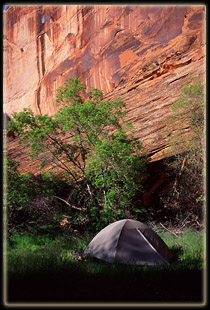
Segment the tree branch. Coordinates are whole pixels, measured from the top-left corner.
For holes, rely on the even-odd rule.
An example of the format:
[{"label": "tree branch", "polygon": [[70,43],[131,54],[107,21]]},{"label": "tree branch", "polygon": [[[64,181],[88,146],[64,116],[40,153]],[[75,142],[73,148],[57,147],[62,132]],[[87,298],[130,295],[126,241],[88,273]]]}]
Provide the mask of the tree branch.
[{"label": "tree branch", "polygon": [[63,170],[64,170],[71,175],[76,183],[78,182],[77,178],[74,175],[68,167],[68,166],[63,163],[60,159],[60,158],[55,155],[48,145],[45,145],[45,146],[49,151],[54,158],[58,161],[60,162],[60,166],[59,164],[54,162],[55,166],[59,167]]},{"label": "tree branch", "polygon": [[53,195],[53,197],[59,199],[60,200],[72,208],[80,211],[87,210],[87,208],[80,208],[72,205],[68,202],[62,198],[61,198],[57,196]]},{"label": "tree branch", "polygon": [[174,235],[178,238],[180,237],[175,233],[166,228],[160,221],[160,225],[166,230],[170,233]]}]

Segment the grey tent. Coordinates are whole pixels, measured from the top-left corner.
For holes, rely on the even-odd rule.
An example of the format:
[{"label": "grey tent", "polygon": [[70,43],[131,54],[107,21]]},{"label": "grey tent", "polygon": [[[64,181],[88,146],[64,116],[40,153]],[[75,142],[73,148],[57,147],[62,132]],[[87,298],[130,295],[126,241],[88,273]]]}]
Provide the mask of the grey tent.
[{"label": "grey tent", "polygon": [[84,250],[83,257],[91,256],[105,261],[111,263],[135,264],[140,265],[156,265],[169,264],[172,257],[172,253],[162,239],[151,229],[146,225],[138,221],[130,219],[122,219],[107,226],[98,233]]}]

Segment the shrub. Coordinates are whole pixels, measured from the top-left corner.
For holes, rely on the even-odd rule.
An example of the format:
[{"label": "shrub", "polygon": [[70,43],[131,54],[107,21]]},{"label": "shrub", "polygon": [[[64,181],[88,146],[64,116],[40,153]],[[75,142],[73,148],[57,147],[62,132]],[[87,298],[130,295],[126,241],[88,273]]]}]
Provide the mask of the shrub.
[{"label": "shrub", "polygon": [[7,162],[7,218],[8,225],[7,226],[9,234],[14,230],[19,230],[30,226],[31,228],[46,224],[54,224],[58,223],[55,219],[56,215],[59,211],[56,207],[57,205],[52,200],[52,195],[60,191],[64,184],[59,178],[53,178],[50,173],[44,173],[37,177],[36,177],[29,173],[21,174],[18,170],[18,164],[8,159]]},{"label": "shrub", "polygon": [[[205,129],[204,125],[205,107],[204,86],[201,80],[193,80],[189,78],[181,90],[181,94],[179,100],[172,105],[172,116],[171,120],[174,125],[173,131],[169,137],[168,141],[172,148],[172,152],[176,154],[168,163],[172,173],[175,175],[175,179],[168,197],[164,196],[163,199],[165,206],[173,211],[173,216],[176,217],[180,225],[184,225],[188,224],[193,225],[198,228],[203,228],[203,206],[205,198],[204,180],[205,174]],[[190,135],[186,135],[180,134],[180,122],[190,128]]]}]

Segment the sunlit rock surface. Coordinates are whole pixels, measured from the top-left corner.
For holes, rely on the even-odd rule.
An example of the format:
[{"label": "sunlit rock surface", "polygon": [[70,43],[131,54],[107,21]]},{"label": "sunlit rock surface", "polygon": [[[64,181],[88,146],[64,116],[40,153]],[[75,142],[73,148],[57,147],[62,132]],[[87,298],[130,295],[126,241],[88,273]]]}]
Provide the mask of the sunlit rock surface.
[{"label": "sunlit rock surface", "polygon": [[[88,88],[95,87],[103,90],[106,98],[111,99],[118,97],[126,102],[128,113],[127,120],[132,122],[136,130],[137,137],[142,141],[145,153],[150,154],[150,160],[155,161],[165,157],[169,152],[167,141],[167,136],[170,132],[170,122],[171,104],[177,100],[180,94],[180,90],[188,76],[205,78],[205,54],[206,44],[205,23],[206,15],[204,6],[140,6],[125,6],[121,5],[111,6],[101,5],[97,6],[77,5],[45,6],[29,6],[10,6],[8,10],[4,11],[4,105],[4,112],[11,116],[13,112],[18,112],[27,107],[31,108],[36,114],[46,114],[52,115],[59,109],[55,104],[56,90],[68,77],[81,77],[83,83]],[[8,143],[8,154],[13,158],[21,162],[20,170],[25,171],[32,170],[38,174],[37,161],[31,162],[27,159],[27,147],[19,146],[17,139]],[[181,134],[189,134],[189,129],[187,124],[183,124]]]}]

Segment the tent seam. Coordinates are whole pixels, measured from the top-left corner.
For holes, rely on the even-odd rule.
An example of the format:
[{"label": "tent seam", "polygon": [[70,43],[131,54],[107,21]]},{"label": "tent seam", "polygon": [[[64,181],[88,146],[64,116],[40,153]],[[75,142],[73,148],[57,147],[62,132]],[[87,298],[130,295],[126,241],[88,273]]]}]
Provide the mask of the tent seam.
[{"label": "tent seam", "polygon": [[169,265],[169,262],[163,257],[158,252],[147,239],[145,235],[144,237],[144,235],[137,227],[136,229],[139,233],[144,239],[148,244],[156,253],[165,263]]},{"label": "tent seam", "polygon": [[114,258],[115,261],[116,256],[119,243],[119,242],[122,232],[123,229],[128,220],[128,218],[123,225],[120,232],[118,239],[116,248]]}]

